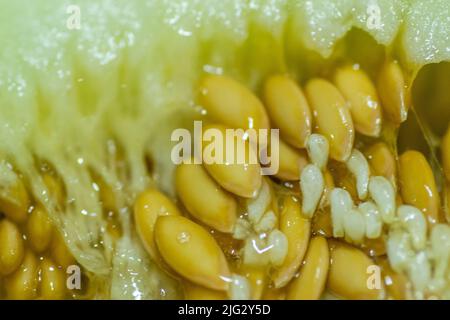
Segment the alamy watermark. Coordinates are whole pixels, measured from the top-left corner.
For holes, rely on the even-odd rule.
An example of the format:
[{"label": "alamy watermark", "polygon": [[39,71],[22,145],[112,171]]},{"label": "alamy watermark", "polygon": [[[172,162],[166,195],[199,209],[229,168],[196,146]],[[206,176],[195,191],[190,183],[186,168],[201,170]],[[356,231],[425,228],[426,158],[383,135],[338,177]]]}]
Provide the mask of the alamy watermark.
[{"label": "alamy watermark", "polygon": [[66,21],[66,25],[67,29],[72,30],[80,30],[81,28],[81,10],[79,6],[77,5],[68,5],[66,9],[66,13],[69,15]]},{"label": "alamy watermark", "polygon": [[279,168],[279,129],[227,129],[223,130],[209,127],[204,130],[202,121],[194,121],[193,137],[189,130],[182,128],[175,129],[171,135],[171,142],[179,142],[172,148],[171,157],[172,162],[177,165],[182,164],[223,164],[227,165],[242,164],[261,164],[261,175],[273,175],[277,173]]}]

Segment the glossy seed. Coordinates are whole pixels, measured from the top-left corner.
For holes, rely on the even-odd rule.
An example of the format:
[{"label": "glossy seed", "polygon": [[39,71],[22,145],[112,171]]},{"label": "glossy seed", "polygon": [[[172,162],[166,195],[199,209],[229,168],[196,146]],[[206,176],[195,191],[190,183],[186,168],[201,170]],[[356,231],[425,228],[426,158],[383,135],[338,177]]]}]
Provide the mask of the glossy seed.
[{"label": "glossy seed", "polygon": [[59,266],[65,267],[72,265],[76,262],[75,259],[66,244],[62,235],[59,231],[55,230],[52,236],[52,240],[50,246],[51,256],[55,263]]},{"label": "glossy seed", "polygon": [[345,218],[348,212],[353,209],[353,201],[350,195],[346,190],[340,188],[336,188],[332,190],[330,195],[331,213],[331,217],[333,229],[333,236],[337,238],[338,237],[344,237],[345,233]]},{"label": "glossy seed", "polygon": [[273,211],[269,209],[263,216],[258,223],[254,225],[254,229],[258,234],[262,233],[269,232],[275,228],[277,227],[277,223],[278,223],[277,217]]},{"label": "glossy seed", "polygon": [[324,237],[316,236],[311,241],[305,259],[305,261],[299,272],[298,277],[294,279],[288,288],[287,295],[287,300],[316,300],[320,298],[323,292],[328,274],[330,258],[329,257],[329,250],[327,241]]},{"label": "glossy seed", "polygon": [[272,200],[271,188],[269,184],[266,180],[263,180],[261,187],[258,191],[257,195],[253,198],[246,200],[246,203],[249,221],[254,225],[256,225],[267,211],[268,210]]},{"label": "glossy seed", "polygon": [[224,291],[220,291],[214,290],[194,284],[187,281],[183,283],[184,298],[187,300],[227,300],[227,296]]},{"label": "glossy seed", "polygon": [[239,269],[239,273],[247,278],[250,286],[250,299],[255,300],[260,300],[267,285],[268,280],[267,273],[267,266],[259,268],[244,266],[246,265],[242,265]]},{"label": "glossy seed", "polygon": [[321,170],[325,169],[328,161],[329,151],[329,144],[327,139],[325,136],[318,134],[311,134],[308,138],[306,144],[307,151],[310,158],[313,164],[317,165]]},{"label": "glossy seed", "polygon": [[313,216],[316,210],[323,193],[325,186],[324,178],[322,173],[317,165],[310,164],[305,167],[301,173],[300,180],[300,186],[302,194],[302,210],[305,217],[310,218]]},{"label": "glossy seed", "polygon": [[348,211],[344,217],[344,230],[346,238],[348,237],[354,243],[360,243],[363,241],[366,231],[365,229],[366,223],[364,215],[360,210],[356,208],[352,208],[352,209]]},{"label": "glossy seed", "polygon": [[286,76],[280,75],[271,76],[265,83],[264,88],[264,101],[270,118],[273,123],[272,126],[280,129],[281,137],[294,147],[299,148],[305,147],[305,140],[311,134],[312,118],[308,103],[301,89],[293,80]]},{"label": "glossy seed", "polygon": [[394,155],[386,144],[382,142],[379,142],[374,144],[365,150],[365,155],[373,172],[372,171],[373,175],[379,176],[383,176],[389,180],[396,187],[397,165]]},{"label": "glossy seed", "polygon": [[328,280],[328,287],[331,292],[340,297],[348,299],[377,299],[382,298],[384,289],[381,282],[379,289],[370,287],[369,285],[372,266],[376,266],[372,260],[360,250],[343,244],[339,244],[331,250],[331,262]]},{"label": "glossy seed", "polygon": [[25,222],[27,218],[28,214],[28,209],[30,205],[30,199],[27,191],[23,181],[18,177],[16,177],[16,180],[0,187],[0,212],[4,213],[6,217],[7,217],[12,221],[20,224]]},{"label": "glossy seed", "polygon": [[411,246],[410,235],[405,230],[399,229],[391,229],[389,232],[387,242],[387,253],[389,260],[391,266],[394,271],[400,273],[406,270],[411,260],[414,255],[414,252]]},{"label": "glossy seed", "polygon": [[243,263],[246,267],[263,267],[270,262],[270,254],[271,246],[267,243],[267,239],[257,236],[251,236],[245,240],[244,245],[242,249]]},{"label": "glossy seed", "polygon": [[392,223],[395,219],[396,215],[396,194],[394,188],[390,182],[385,178],[381,176],[372,176],[369,181],[369,192],[371,197],[374,201],[380,211],[383,222],[388,224]]},{"label": "glossy seed", "polygon": [[182,276],[193,283],[215,290],[227,290],[229,284],[230,274],[226,259],[223,253],[215,240],[207,231],[197,224],[184,217],[175,215],[159,216],[155,225],[155,238],[158,249],[167,264]]},{"label": "glossy seed", "polygon": [[383,114],[391,121],[396,124],[400,124],[407,119],[408,106],[406,87],[404,76],[399,64],[395,61],[391,61],[385,63],[382,67],[379,74],[377,83],[378,93],[382,104]]},{"label": "glossy seed", "polygon": [[11,222],[6,219],[0,220],[0,274],[5,275],[11,274],[13,272],[19,267],[22,261],[24,254],[24,245],[21,233],[15,224]]},{"label": "glossy seed", "polygon": [[175,184],[178,195],[190,214],[203,223],[219,231],[229,233],[233,231],[235,225],[237,214],[237,203],[233,196],[224,190],[212,179],[201,165],[197,164],[182,164],[176,168],[175,180]]},{"label": "glossy seed", "polygon": [[154,226],[158,217],[160,216],[173,215],[181,215],[178,209],[170,199],[162,193],[156,189],[150,188],[139,195],[136,200],[134,206],[134,217],[137,231],[144,246],[153,259],[159,260],[159,257],[154,239]]},{"label": "glossy seed", "polygon": [[[220,125],[209,126],[204,126],[204,141],[202,142],[203,164],[210,175],[226,190],[241,197],[251,198],[255,196],[261,185],[262,176],[261,175],[261,168],[258,162],[258,158],[249,141],[243,132],[232,130]],[[217,143],[219,139],[223,140],[223,144]],[[208,143],[207,141],[213,139]]]},{"label": "glossy seed", "polygon": [[300,173],[303,169],[308,163],[308,159],[305,150],[297,150],[280,140],[279,143],[279,169],[275,176],[281,180],[288,181],[298,181],[300,177]]},{"label": "glossy seed", "polygon": [[264,128],[269,128],[269,121],[264,106],[256,96],[247,88],[238,82],[226,76],[206,75],[201,81],[199,86],[200,90],[200,94],[199,99],[201,104],[207,112],[208,116],[212,120],[233,128],[253,128],[257,129]]},{"label": "glossy seed", "polygon": [[371,80],[365,72],[359,68],[356,68],[352,66],[347,66],[337,70],[334,80],[336,85],[343,95],[349,102],[350,109],[355,128],[355,130],[365,135],[375,137],[379,136],[381,130],[382,118],[381,109],[376,90]]},{"label": "glossy seed", "polygon": [[7,299],[22,300],[29,300],[35,298],[37,293],[38,279],[38,261],[34,254],[30,251],[27,251],[21,264],[19,268],[5,279],[5,285],[6,295]]},{"label": "glossy seed", "polygon": [[359,211],[363,214],[365,222],[365,226],[366,236],[369,239],[376,239],[380,237],[382,230],[383,223],[380,212],[377,206],[373,202],[369,200],[370,201],[363,202],[358,205]]},{"label": "glossy seed", "polygon": [[267,240],[268,247],[270,248],[269,253],[269,257],[270,261],[273,266],[278,267],[282,265],[286,258],[288,251],[288,240],[285,234],[277,229],[273,229],[270,233]]},{"label": "glossy seed", "polygon": [[344,98],[334,85],[327,81],[322,79],[313,79],[308,82],[305,89],[307,97],[312,109],[316,125],[318,132],[326,137],[330,145],[330,157],[339,161],[343,161],[347,160],[353,147],[354,137],[354,129],[352,119],[348,107]]},{"label": "glossy seed", "polygon": [[53,224],[44,208],[41,206],[36,206],[30,215],[29,219],[27,222],[27,234],[29,241],[30,246],[38,253],[45,251],[48,247],[51,241],[52,236],[53,232]]},{"label": "glossy seed", "polygon": [[229,293],[231,300],[249,300],[251,296],[251,289],[250,284],[246,277],[241,276],[236,274],[233,274],[231,278]]},{"label": "glossy seed", "polygon": [[403,228],[408,231],[411,237],[412,246],[417,250],[421,250],[425,247],[427,238],[427,223],[421,211],[414,207],[409,205],[401,205],[397,210],[397,215]]},{"label": "glossy seed", "polygon": [[431,250],[435,263],[434,278],[439,279],[445,278],[445,273],[448,269],[450,265],[450,226],[446,224],[436,224],[433,228],[431,232],[430,240],[431,244]]},{"label": "glossy seed", "polygon": [[417,151],[405,151],[399,158],[399,177],[401,194],[405,204],[409,204],[421,210],[425,215],[429,224],[433,224],[438,222],[440,203],[439,196],[433,172],[431,168],[423,154]]},{"label": "glossy seed", "polygon": [[278,267],[272,276],[275,287],[279,288],[285,286],[294,276],[301,264],[307,248],[310,236],[310,221],[302,216],[300,205],[298,201],[291,197],[287,197],[284,202],[284,207],[280,214],[280,231],[286,236],[288,244],[288,249],[286,257],[282,265]]},{"label": "glossy seed", "polygon": [[39,294],[41,299],[48,300],[60,300],[64,298],[66,294],[66,278],[65,274],[62,269],[58,268],[50,259],[44,258],[40,264],[40,287]]},{"label": "glossy seed", "polygon": [[423,298],[423,293],[427,286],[430,282],[431,278],[431,267],[427,253],[425,251],[421,251],[416,254],[413,257],[409,262],[408,269],[408,274],[411,281],[416,292],[417,298]]},{"label": "glossy seed", "polygon": [[65,198],[64,189],[62,182],[62,181],[55,176],[50,174],[44,174],[42,177],[45,185],[48,191],[48,195],[51,200],[55,202],[55,204],[61,208],[63,207]]},{"label": "glossy seed", "polygon": [[357,149],[353,149],[351,155],[347,161],[347,167],[351,173],[355,176],[358,195],[359,199],[363,200],[367,197],[370,172],[369,165],[364,155]]}]

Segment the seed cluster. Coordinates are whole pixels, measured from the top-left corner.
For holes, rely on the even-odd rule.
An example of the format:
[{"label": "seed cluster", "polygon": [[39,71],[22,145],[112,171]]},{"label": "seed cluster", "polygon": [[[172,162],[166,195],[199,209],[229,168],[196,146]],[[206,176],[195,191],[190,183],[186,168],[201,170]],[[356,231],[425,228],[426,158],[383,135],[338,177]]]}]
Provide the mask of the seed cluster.
[{"label": "seed cluster", "polygon": [[[431,168],[424,156],[416,151],[407,151],[396,160],[393,150],[382,140],[383,120],[397,128],[406,119],[409,105],[409,96],[401,68],[396,62],[388,61],[381,67],[377,87],[359,66],[343,67],[337,70],[332,82],[319,78],[308,80],[303,90],[289,76],[275,75],[265,81],[262,92],[263,101],[239,83],[225,76],[209,75],[201,79],[199,102],[204,109],[206,126],[224,132],[227,128],[240,129],[280,128],[279,172],[272,177],[261,177],[259,164],[211,163],[178,165],[175,176],[177,196],[180,201],[178,208],[166,197],[154,189],[145,193],[149,198],[135,205],[136,225],[146,248],[161,266],[176,277],[181,276],[186,297],[198,299],[286,299],[319,299],[326,290],[342,298],[356,299],[449,297],[450,289],[449,247],[450,228],[440,216],[439,196]],[[368,288],[368,271],[374,267],[380,269],[382,278],[376,288]],[[355,132],[371,139],[361,140],[355,149]],[[444,152],[444,159],[450,159],[449,146]],[[249,144],[245,154],[255,152]],[[202,143],[203,151],[209,145]]]},{"label": "seed cluster", "polygon": [[[78,293],[70,292],[66,284],[66,268],[76,263],[66,245],[60,233],[55,227],[44,206],[32,200],[21,177],[13,174],[10,183],[2,188],[2,193],[0,197],[0,209],[4,216],[0,217],[0,273],[1,297],[8,299],[64,299],[76,297]],[[62,196],[57,179],[52,174],[44,173],[43,180],[47,187],[49,193],[58,205],[62,205]]]}]

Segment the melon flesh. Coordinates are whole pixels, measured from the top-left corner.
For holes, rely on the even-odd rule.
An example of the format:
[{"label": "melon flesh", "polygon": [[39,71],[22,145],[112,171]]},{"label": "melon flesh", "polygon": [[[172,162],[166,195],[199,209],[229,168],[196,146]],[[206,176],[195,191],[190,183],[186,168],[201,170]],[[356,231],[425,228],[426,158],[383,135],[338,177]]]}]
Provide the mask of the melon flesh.
[{"label": "melon flesh", "polygon": [[[324,61],[336,54],[339,41],[354,27],[365,31],[395,54],[411,72],[426,64],[450,60],[450,3],[446,0],[425,1],[376,0],[296,0],[207,0],[148,0],[83,0],[71,1],[49,0],[0,0],[0,154],[30,181],[34,196],[47,205],[52,216],[66,234],[66,242],[78,261],[100,283],[99,296],[119,298],[161,298],[161,287],[168,298],[176,296],[176,286],[168,280],[158,281],[159,273],[139,247],[139,242],[132,234],[128,208],[136,194],[151,183],[155,183],[169,194],[173,194],[172,179],[173,166],[170,161],[170,134],[173,128],[188,126],[197,115],[194,99],[196,82],[203,72],[230,75],[256,89],[267,74],[287,71],[302,79],[300,66],[307,61]],[[123,209],[120,215],[125,235],[114,252],[111,239],[101,231],[105,228],[98,197],[88,170],[94,170],[112,186]],[[66,184],[68,199],[73,200],[65,213],[56,212],[45,197],[44,186],[35,163],[36,158],[51,162]],[[71,15],[66,9],[72,4],[79,5],[81,30],[69,30],[66,24]],[[126,184],[116,165],[114,149],[118,144],[130,171]],[[380,28],[372,28],[367,24],[369,6],[376,4],[381,12]],[[145,155],[152,155],[157,175],[149,178],[145,163]],[[0,170],[0,181],[9,180],[11,173],[7,170]]]}]

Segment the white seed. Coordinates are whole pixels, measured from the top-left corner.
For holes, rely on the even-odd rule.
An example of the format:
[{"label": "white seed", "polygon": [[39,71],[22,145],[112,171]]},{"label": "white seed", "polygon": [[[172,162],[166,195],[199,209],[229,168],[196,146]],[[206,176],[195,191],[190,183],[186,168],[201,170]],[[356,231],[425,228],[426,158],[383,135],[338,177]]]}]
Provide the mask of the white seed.
[{"label": "white seed", "polygon": [[351,155],[347,161],[347,167],[351,173],[355,176],[356,180],[357,191],[359,199],[363,200],[367,197],[370,172],[369,165],[364,155],[357,149],[353,149]]},{"label": "white seed", "polygon": [[366,235],[367,239],[375,239],[381,236],[382,228],[382,222],[381,215],[377,207],[371,200],[364,202],[360,203],[358,207],[363,214],[365,219]]},{"label": "white seed", "polygon": [[319,167],[322,171],[326,167],[328,159],[329,153],[329,143],[326,137],[320,134],[311,134],[308,138],[306,142],[306,146],[309,157],[311,159],[312,163]]},{"label": "white seed", "polygon": [[406,269],[409,263],[414,256],[414,252],[411,247],[410,238],[408,233],[401,229],[394,229],[389,232],[387,243],[387,253],[390,264],[393,270],[400,273]]},{"label": "white seed", "polygon": [[421,294],[426,288],[431,278],[431,266],[429,262],[428,257],[425,251],[421,251],[415,255],[410,261],[408,269],[408,274],[412,283],[416,293]]},{"label": "white seed", "polygon": [[229,289],[229,295],[231,300],[249,300],[251,295],[250,285],[248,280],[244,277],[236,274],[232,274],[231,281]]},{"label": "white seed", "polygon": [[269,252],[271,247],[267,245],[266,239],[262,239],[258,236],[254,236],[246,239],[243,249],[243,261],[245,265],[258,267],[266,265],[269,261],[270,257]]},{"label": "white seed", "polygon": [[346,214],[344,218],[344,227],[345,235],[353,241],[357,243],[361,243],[364,238],[365,232],[365,221],[364,216],[359,210],[354,208],[354,209],[349,210]]},{"label": "white seed", "polygon": [[269,235],[268,240],[268,244],[270,248],[270,259],[271,263],[275,266],[281,266],[286,258],[288,250],[288,242],[287,238],[284,233],[277,229],[274,229]]},{"label": "white seed", "polygon": [[273,211],[269,209],[263,216],[260,220],[254,227],[254,228],[257,233],[261,233],[266,232],[273,230],[276,226],[277,222],[277,218]]},{"label": "white seed", "polygon": [[270,188],[267,182],[263,180],[261,187],[257,196],[254,198],[247,200],[247,205],[248,217],[251,223],[255,225],[262,217],[270,203],[271,199]]},{"label": "white seed", "polygon": [[317,206],[319,202],[324,189],[324,180],[323,175],[319,168],[315,165],[309,163],[303,170],[301,174],[300,181],[300,186],[302,193],[303,198],[302,201],[302,208],[303,213],[307,218],[311,218],[316,210]]},{"label": "white seed", "polygon": [[353,207],[353,201],[350,194],[345,190],[341,188],[336,188],[331,191],[330,198],[331,210],[331,214],[333,230],[333,237],[344,237],[344,220],[346,215]]},{"label": "white seed", "polygon": [[390,182],[385,177],[379,176],[371,176],[369,182],[369,192],[371,197],[375,202],[380,211],[383,222],[390,224],[395,220],[395,211],[396,203],[395,205],[396,197],[395,199],[396,194],[394,188]]},{"label": "white seed", "polygon": [[246,219],[242,217],[241,217],[237,219],[233,232],[233,237],[234,239],[243,240],[247,238],[250,235],[251,231],[251,226],[250,222]]},{"label": "white seed", "polygon": [[427,222],[421,211],[413,206],[407,205],[401,205],[397,210],[397,214],[400,220],[401,225],[408,231],[411,237],[412,245],[414,249],[419,250],[423,249],[426,244],[427,226]]},{"label": "white seed", "polygon": [[430,238],[431,246],[431,252],[435,263],[435,267],[434,272],[435,278],[444,278],[447,269],[450,276],[450,270],[449,266],[450,262],[450,226],[445,224],[438,224],[433,227]]}]

